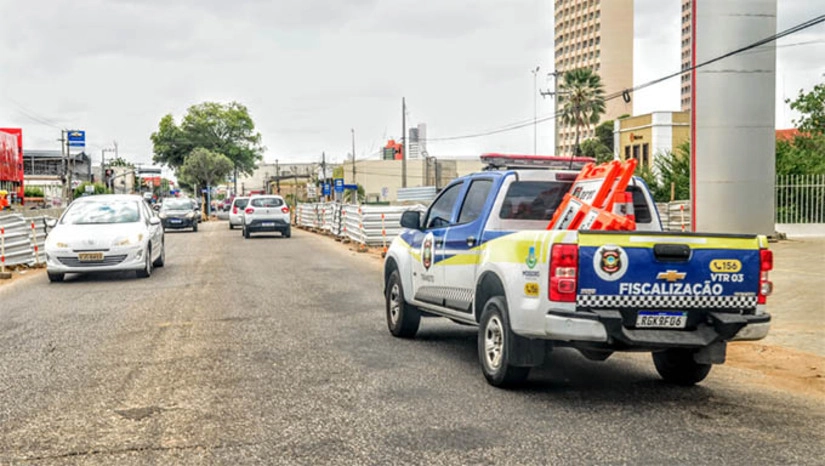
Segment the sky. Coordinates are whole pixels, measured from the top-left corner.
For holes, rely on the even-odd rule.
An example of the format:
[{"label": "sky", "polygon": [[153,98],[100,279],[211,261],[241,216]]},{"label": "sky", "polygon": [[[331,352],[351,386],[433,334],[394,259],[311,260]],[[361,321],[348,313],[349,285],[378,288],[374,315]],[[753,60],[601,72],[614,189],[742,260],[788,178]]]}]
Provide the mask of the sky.
[{"label": "sky", "polygon": [[[35,0],[27,2],[0,0],[4,27],[0,29],[0,126],[24,127],[24,148],[59,149],[60,129],[86,129],[88,150],[95,159],[116,140],[120,155],[134,162],[151,164],[152,148],[149,138],[162,116],[171,112],[179,122],[188,106],[205,101],[238,101],[248,107],[267,148],[264,157],[267,162],[315,162],[326,152],[328,161],[339,162],[351,151],[351,129],[355,130],[358,159],[375,156],[387,139],[401,137],[401,97],[407,100],[407,127],[426,121],[429,139],[475,134],[517,122],[532,122],[534,102],[540,116],[552,114],[552,101],[536,97],[531,70],[540,65],[538,88],[547,89],[552,84],[545,73],[553,70],[553,0],[235,0]],[[634,83],[638,85],[680,69],[680,0],[635,0]],[[825,79],[825,25],[821,24],[779,42],[777,52],[777,128],[790,127],[793,116],[783,101]],[[473,156],[485,152],[532,153],[533,125],[516,130],[484,137],[428,142],[429,153],[438,156]],[[634,93],[634,113],[679,109],[679,78]],[[825,0],[778,0],[778,31],[825,13]],[[538,153],[553,153],[553,121],[537,125]]]}]

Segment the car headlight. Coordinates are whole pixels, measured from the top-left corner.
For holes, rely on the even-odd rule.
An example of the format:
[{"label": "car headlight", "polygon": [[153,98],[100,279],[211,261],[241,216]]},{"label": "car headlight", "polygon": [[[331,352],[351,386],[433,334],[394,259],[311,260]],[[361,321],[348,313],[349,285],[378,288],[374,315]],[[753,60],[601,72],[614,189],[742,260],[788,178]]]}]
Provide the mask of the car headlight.
[{"label": "car headlight", "polygon": [[195,216],[194,212],[191,212],[187,214],[187,218],[193,218]]},{"label": "car headlight", "polygon": [[55,248],[62,249],[69,248],[69,244],[59,241],[47,241],[47,246],[51,248]]},{"label": "car headlight", "polygon": [[113,241],[113,245],[116,246],[127,246],[133,243],[129,237],[118,237]]},{"label": "car headlight", "polygon": [[113,242],[113,246],[121,246],[139,245],[142,241],[143,237],[142,233],[137,235],[121,236],[116,238]]},{"label": "car headlight", "polygon": [[158,214],[158,217],[162,219],[166,219],[167,217],[166,213],[162,213],[162,212]]}]

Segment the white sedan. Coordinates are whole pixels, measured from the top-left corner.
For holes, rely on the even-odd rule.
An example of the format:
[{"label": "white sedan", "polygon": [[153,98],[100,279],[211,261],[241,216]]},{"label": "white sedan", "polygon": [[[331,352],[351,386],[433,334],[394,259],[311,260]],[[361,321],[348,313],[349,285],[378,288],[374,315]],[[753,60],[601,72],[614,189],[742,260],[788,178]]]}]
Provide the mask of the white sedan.
[{"label": "white sedan", "polygon": [[53,282],[62,281],[66,273],[108,272],[115,271],[135,271],[137,276],[143,278],[150,276],[154,266],[164,266],[165,256],[164,231],[160,220],[141,197],[136,195],[97,195],[80,198],[72,202],[58,221],[54,222],[45,244],[48,279]]}]

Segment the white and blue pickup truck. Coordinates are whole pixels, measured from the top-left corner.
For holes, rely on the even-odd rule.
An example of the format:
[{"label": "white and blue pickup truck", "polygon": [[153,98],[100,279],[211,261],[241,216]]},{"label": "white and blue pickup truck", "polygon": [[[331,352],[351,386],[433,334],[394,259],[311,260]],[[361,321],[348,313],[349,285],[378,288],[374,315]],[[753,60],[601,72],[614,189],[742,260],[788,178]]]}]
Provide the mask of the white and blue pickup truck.
[{"label": "white and blue pickup truck", "polygon": [[576,178],[578,171],[538,169],[492,169],[452,180],[424,212],[408,211],[402,216],[403,233],[393,240],[384,262],[384,288],[387,323],[392,336],[414,338],[422,317],[438,316],[478,327],[478,352],[483,375],[494,386],[514,385],[525,380],[531,368],[543,364],[546,352],[555,347],[574,347],[589,359],[603,361],[616,351],[651,351],[655,367],[665,381],[688,386],[705,379],[713,364],[724,363],[728,341],[762,339],[768,334],[770,319],[765,303],[773,287],[768,276],[773,259],[765,236],[664,232],[648,187],[635,176],[627,189],[632,193],[637,229],[629,232],[546,230],[549,220]]}]

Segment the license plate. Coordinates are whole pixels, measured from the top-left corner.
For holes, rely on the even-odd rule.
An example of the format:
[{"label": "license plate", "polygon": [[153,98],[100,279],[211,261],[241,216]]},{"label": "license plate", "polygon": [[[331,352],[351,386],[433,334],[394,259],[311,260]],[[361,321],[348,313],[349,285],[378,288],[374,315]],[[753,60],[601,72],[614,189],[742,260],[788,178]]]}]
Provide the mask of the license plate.
[{"label": "license plate", "polygon": [[263,222],[262,225],[264,227],[274,227],[275,225],[275,223],[273,222]]},{"label": "license plate", "polygon": [[78,260],[82,262],[89,262],[102,261],[104,257],[103,253],[99,252],[94,253],[78,253]]},{"label": "license plate", "polygon": [[680,311],[639,311],[636,322],[636,328],[672,328],[679,329],[686,327],[687,313]]},{"label": "license plate", "polygon": [[171,219],[171,223],[182,223],[182,220],[178,219]]}]

